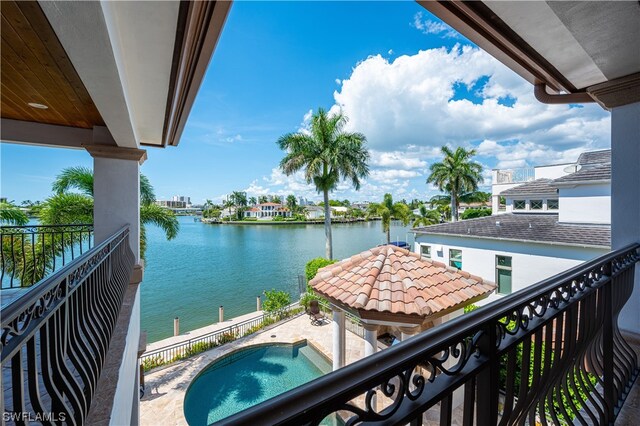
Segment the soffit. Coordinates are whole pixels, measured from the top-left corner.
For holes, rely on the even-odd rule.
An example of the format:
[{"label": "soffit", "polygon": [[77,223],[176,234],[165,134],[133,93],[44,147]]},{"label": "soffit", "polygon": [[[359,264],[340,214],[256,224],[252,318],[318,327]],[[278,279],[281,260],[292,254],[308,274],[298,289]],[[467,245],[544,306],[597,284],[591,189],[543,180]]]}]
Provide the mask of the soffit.
[{"label": "soffit", "polygon": [[640,72],[640,5],[636,2],[615,1],[603,2],[582,2],[574,1],[558,2],[524,1],[514,2],[486,1],[485,4],[509,27],[566,78],[579,90],[597,84]]},{"label": "soffit", "polygon": [[[2,18],[1,33],[2,37],[1,56],[1,114],[2,118],[32,122],[60,125],[86,129],[105,124],[84,85],[38,3],[28,2],[3,1],[0,6]],[[29,107],[29,102],[45,105],[47,109]]]}]

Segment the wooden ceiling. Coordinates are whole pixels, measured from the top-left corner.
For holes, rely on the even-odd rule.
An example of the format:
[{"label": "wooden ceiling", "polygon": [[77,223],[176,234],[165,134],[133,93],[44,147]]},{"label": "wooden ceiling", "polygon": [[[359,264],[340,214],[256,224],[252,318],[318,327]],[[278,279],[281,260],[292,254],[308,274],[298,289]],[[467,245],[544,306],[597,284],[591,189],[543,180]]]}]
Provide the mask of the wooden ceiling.
[{"label": "wooden ceiling", "polygon": [[[83,128],[90,128],[104,125],[102,118],[38,3],[22,1],[1,1],[1,117],[11,119]],[[47,105],[47,109],[32,108],[29,103]]]}]

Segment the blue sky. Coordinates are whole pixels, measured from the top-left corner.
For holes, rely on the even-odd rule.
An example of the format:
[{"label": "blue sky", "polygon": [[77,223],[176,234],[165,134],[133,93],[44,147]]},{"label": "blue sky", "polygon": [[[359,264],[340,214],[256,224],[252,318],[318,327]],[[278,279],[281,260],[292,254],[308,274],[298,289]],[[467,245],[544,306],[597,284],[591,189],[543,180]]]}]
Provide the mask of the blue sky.
[{"label": "blue sky", "polygon": [[[238,2],[234,4],[178,148],[148,149],[148,158],[141,171],[151,179],[160,200],[178,194],[191,196],[195,203],[210,197],[216,201],[233,190],[246,190],[252,195],[294,193],[312,198],[319,198],[300,176],[285,177],[276,169],[283,154],[274,143],[280,135],[304,128],[308,112],[319,107],[341,109],[350,117],[349,129],[366,134],[372,154],[371,174],[359,194],[342,184],[334,197],[360,200],[381,198],[384,192],[390,192],[397,198],[426,198],[436,192],[425,184],[427,166],[438,159],[440,145],[476,147],[479,161],[489,170],[493,167],[517,167],[575,160],[580,151],[609,147],[609,115],[598,107],[545,106],[533,100],[532,87],[505,67],[461,37],[414,2]],[[76,165],[92,166],[90,155],[82,151],[1,144],[1,196],[18,201],[47,198],[53,178],[64,167]]]}]

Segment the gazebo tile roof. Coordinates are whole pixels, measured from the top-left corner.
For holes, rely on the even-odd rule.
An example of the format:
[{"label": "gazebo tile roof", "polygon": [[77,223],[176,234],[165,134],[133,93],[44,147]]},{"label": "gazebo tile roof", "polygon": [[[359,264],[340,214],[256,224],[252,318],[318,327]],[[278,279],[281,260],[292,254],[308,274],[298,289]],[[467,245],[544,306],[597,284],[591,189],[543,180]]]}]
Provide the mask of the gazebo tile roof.
[{"label": "gazebo tile roof", "polygon": [[[362,314],[366,311],[370,315],[377,313],[392,314],[396,317],[398,322],[415,322],[416,315],[426,317],[439,312],[463,307],[471,301],[486,296],[495,289],[495,284],[484,281],[480,278],[429,259],[422,259],[420,255],[394,246],[388,245],[374,248],[322,269],[310,283],[316,291],[323,296],[357,310]],[[410,315],[412,321],[406,321]]]}]

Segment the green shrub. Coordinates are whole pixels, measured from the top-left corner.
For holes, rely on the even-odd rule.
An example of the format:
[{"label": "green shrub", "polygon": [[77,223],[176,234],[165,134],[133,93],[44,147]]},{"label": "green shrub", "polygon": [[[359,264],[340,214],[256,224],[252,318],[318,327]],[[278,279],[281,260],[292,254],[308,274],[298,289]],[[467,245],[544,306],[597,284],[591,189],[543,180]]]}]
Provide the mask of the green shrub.
[{"label": "green shrub", "polygon": [[162,357],[158,355],[147,359],[143,360],[142,365],[143,371],[146,372],[155,368],[162,365],[166,364],[166,363]]},{"label": "green shrub", "polygon": [[291,297],[289,293],[285,291],[277,290],[273,289],[269,291],[264,291],[265,296],[265,300],[263,304],[263,310],[268,314],[276,314],[281,315],[283,310],[291,303]]},{"label": "green shrub", "polygon": [[285,220],[283,216],[276,216],[271,220],[275,221],[279,221],[277,222],[283,221]]},{"label": "green shrub", "polygon": [[242,221],[256,221],[259,219],[255,217],[246,217],[242,219],[244,220]]},{"label": "green shrub", "polygon": [[311,291],[308,290],[308,291],[303,294],[300,299],[300,303],[305,309],[309,308],[311,301],[316,300],[320,300],[320,297]]},{"label": "green shrub", "polygon": [[482,217],[489,216],[492,214],[492,210],[489,208],[469,208],[464,211],[459,217],[463,220]]},{"label": "green shrub", "polygon": [[305,274],[308,281],[312,280],[315,276],[320,268],[324,267],[337,262],[337,260],[332,260],[320,257],[318,257],[308,262],[305,266]]},{"label": "green shrub", "polygon": [[464,307],[464,312],[465,314],[473,311],[479,308],[477,305],[473,304],[469,304]]},{"label": "green shrub", "polygon": [[220,345],[231,342],[237,339],[238,335],[237,331],[233,330],[230,330],[230,331],[223,333],[219,336],[217,341],[218,345]]}]

